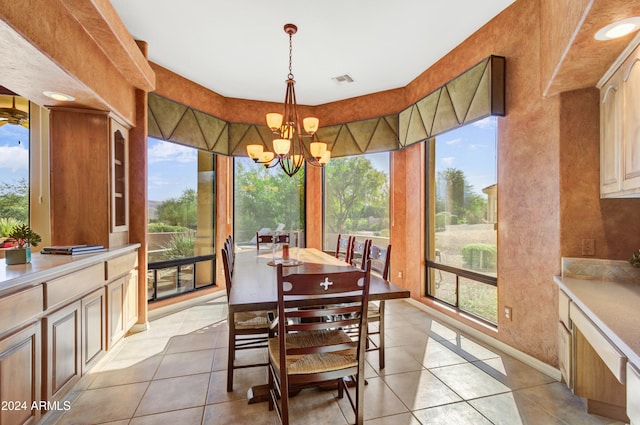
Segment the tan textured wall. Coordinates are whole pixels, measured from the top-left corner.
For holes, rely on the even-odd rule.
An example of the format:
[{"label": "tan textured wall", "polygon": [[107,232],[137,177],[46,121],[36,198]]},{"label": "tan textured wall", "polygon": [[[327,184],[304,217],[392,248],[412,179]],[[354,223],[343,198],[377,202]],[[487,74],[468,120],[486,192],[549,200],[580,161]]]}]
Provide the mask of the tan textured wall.
[{"label": "tan textured wall", "polygon": [[561,94],[561,113],[560,126],[561,142],[560,148],[561,180],[561,256],[580,258],[582,239],[595,239],[595,258],[626,260],[640,247],[640,238],[635,237],[630,225],[635,222],[640,206],[640,199],[599,199],[599,93],[596,88],[568,92]]}]

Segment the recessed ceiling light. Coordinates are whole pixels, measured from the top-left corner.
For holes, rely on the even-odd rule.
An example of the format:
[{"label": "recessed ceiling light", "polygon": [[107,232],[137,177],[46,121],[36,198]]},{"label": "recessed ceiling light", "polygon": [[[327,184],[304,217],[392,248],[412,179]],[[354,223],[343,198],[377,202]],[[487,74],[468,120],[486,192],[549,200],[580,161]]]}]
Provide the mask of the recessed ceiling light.
[{"label": "recessed ceiling light", "polygon": [[621,37],[637,30],[640,28],[640,17],[632,17],[617,21],[606,26],[597,31],[594,37],[598,40],[608,40],[616,38]]},{"label": "recessed ceiling light", "polygon": [[49,91],[45,91],[42,93],[46,96],[59,101],[73,101],[76,99],[72,96],[64,93]]}]

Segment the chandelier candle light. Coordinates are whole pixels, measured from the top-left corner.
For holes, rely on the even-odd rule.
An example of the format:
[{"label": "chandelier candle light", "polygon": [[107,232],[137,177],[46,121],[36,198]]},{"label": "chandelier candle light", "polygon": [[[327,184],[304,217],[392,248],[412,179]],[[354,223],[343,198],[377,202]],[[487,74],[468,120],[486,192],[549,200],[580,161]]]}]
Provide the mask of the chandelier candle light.
[{"label": "chandelier candle light", "polygon": [[[327,144],[319,141],[314,141],[314,136],[319,126],[319,118],[309,117],[303,119],[301,129],[294,86],[295,82],[292,70],[292,37],[297,31],[297,27],[293,24],[285,24],[284,29],[285,33],[289,35],[289,72],[286,82],[286,89],[283,114],[271,113],[266,114],[266,122],[271,131],[278,137],[273,140],[273,152],[265,151],[263,145],[247,145],[247,153],[255,162],[263,164],[269,168],[279,164],[284,171],[290,176],[295,175],[305,162],[311,165],[322,167],[329,161],[331,153],[327,148]],[[309,137],[312,141],[307,149],[302,137]]]}]

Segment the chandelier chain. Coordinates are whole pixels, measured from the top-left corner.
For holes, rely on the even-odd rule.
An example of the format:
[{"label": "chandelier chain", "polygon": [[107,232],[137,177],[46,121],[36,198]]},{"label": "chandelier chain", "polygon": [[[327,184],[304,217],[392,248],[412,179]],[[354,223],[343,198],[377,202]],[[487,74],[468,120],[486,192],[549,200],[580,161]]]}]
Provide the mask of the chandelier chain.
[{"label": "chandelier chain", "polygon": [[288,79],[293,79],[294,77],[292,73],[292,33],[289,33],[289,70]]}]

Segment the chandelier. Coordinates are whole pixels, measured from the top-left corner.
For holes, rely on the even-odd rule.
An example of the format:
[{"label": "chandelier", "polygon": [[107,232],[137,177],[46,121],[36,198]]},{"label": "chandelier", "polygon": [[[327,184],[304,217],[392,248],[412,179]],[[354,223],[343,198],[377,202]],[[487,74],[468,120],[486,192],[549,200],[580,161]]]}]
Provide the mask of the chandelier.
[{"label": "chandelier", "polygon": [[[294,86],[295,82],[292,70],[292,37],[297,31],[296,25],[287,23],[284,27],[285,33],[289,35],[289,71],[286,82],[286,91],[282,114],[278,113],[266,113],[266,124],[276,137],[273,141],[273,152],[265,151],[263,145],[253,144],[247,146],[247,154],[257,163],[263,164],[267,169],[279,164],[286,174],[293,177],[305,163],[314,166],[323,167],[330,159],[330,152],[327,148],[327,144],[316,140],[314,136],[319,126],[319,118],[311,117],[306,117],[301,122],[297,108],[297,101]],[[308,147],[303,141],[303,137],[311,140]]]}]

